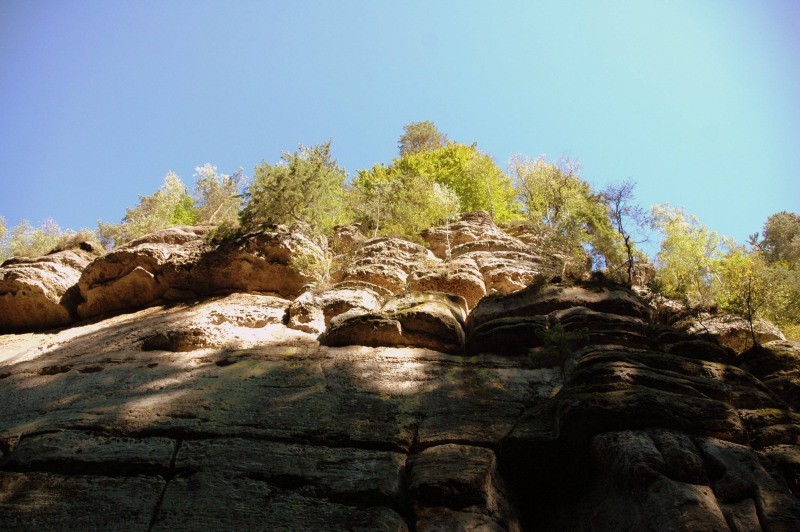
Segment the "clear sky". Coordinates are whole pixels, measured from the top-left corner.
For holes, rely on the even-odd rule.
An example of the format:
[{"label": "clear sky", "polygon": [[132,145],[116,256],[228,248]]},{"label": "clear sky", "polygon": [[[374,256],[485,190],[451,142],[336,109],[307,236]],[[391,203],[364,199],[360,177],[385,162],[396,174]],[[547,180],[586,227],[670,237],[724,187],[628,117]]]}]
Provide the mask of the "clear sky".
[{"label": "clear sky", "polygon": [[770,213],[800,208],[800,1],[745,0],[444,2],[248,1],[74,1],[2,0],[0,8],[0,212],[12,226],[25,217],[36,224],[51,216],[64,228],[95,227],[98,219],[117,222],[142,194],[154,193],[170,169],[192,187],[194,167],[210,161],[228,174],[243,166],[247,175],[260,160],[277,161],[281,153],[332,139],[334,156],[350,173],[393,158],[404,123],[432,119],[451,139],[471,143],[492,154],[503,169],[512,154],[567,156],[583,161],[583,177],[598,186],[628,178],[637,182],[637,197],[644,206],[665,202],[687,208],[713,229],[741,240],[760,229]]}]

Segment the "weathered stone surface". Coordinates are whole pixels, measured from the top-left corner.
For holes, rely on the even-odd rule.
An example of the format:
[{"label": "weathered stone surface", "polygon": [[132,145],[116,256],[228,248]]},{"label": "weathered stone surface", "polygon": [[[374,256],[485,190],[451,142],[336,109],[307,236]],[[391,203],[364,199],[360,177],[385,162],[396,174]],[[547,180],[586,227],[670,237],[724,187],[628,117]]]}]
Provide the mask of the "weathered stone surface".
[{"label": "weathered stone surface", "polygon": [[757,509],[762,528],[768,530],[790,530],[795,528],[800,521],[800,504],[783,483],[776,481],[762,465],[754,451],[748,447],[729,442],[712,439],[699,439],[698,445],[703,453],[712,477],[714,491],[718,499],[727,502],[737,502],[747,498],[753,498]]},{"label": "weathered stone surface", "polygon": [[537,315],[545,315],[557,310],[569,309],[575,307],[585,307],[595,311],[644,319],[649,318],[650,310],[632,291],[621,286],[585,285],[573,285],[553,284],[544,286],[534,285],[526,289],[509,295],[484,298],[471,313],[468,320],[468,326],[471,330],[493,319]]},{"label": "weathered stone surface", "polygon": [[87,432],[75,431],[57,431],[57,432],[28,436],[21,439],[10,456],[3,463],[3,468],[21,471],[34,471],[39,470],[86,474],[131,476],[140,474],[159,475],[166,475],[170,468],[170,464],[175,448],[175,441],[167,438],[152,437],[148,438],[137,438],[95,435]]},{"label": "weathered stone surface", "polygon": [[[376,311],[381,307],[382,298],[374,291],[366,287],[362,288],[346,287],[335,287],[320,293],[306,292],[292,302],[288,310],[289,319],[288,323],[289,327],[311,333],[318,334],[324,332],[332,318],[349,311],[361,311],[365,313]],[[356,312],[351,312],[352,316]]]},{"label": "weathered stone surface", "polygon": [[800,409],[800,342],[775,340],[761,345],[755,346],[742,353],[737,361],[738,365],[758,378],[780,397],[795,409]]},{"label": "weathered stone surface", "polygon": [[143,477],[115,478],[111,477],[79,475],[66,476],[34,472],[26,473],[0,472],[0,522],[5,530],[147,530],[165,483],[163,479]]},{"label": "weathered stone surface", "polygon": [[352,261],[343,274],[342,280],[346,282],[365,282],[382,287],[397,295],[401,294],[405,291],[409,274],[413,271],[430,266],[439,261],[429,250],[419,245],[396,238],[379,237],[368,240],[354,251]]},{"label": "weathered stone surface", "polygon": [[167,487],[162,504],[155,520],[153,530],[240,530],[244,529],[293,530],[375,530],[391,532],[407,531],[407,525],[400,515],[387,507],[358,507],[307,496],[275,486],[266,481],[243,476],[201,472],[186,477],[180,476],[172,480]]},{"label": "weathered stone surface", "polygon": [[489,516],[481,512],[477,508],[472,511],[459,511],[446,508],[422,508],[417,512],[416,531],[421,532],[473,531],[490,532],[498,532],[519,529],[514,526],[503,526]]},{"label": "weathered stone surface", "polygon": [[454,248],[462,244],[494,237],[500,238],[507,236],[495,226],[488,212],[484,211],[460,214],[459,221],[425,230],[421,234],[422,238],[431,250],[433,254],[442,259],[448,258],[448,250],[451,254]]},{"label": "weathered stone surface", "polygon": [[6,262],[0,269],[0,332],[16,332],[47,329],[66,325],[75,319],[78,301],[76,285],[84,268],[95,258],[95,254],[81,249],[72,249],[55,253],[34,259]]},{"label": "weathered stone surface", "polygon": [[465,340],[463,325],[466,313],[466,302],[459,296],[433,292],[427,293],[413,292],[404,296],[388,300],[378,313],[349,312],[334,318],[321,340],[323,344],[331,346],[361,345],[368,346],[402,346],[421,347],[448,353],[460,353],[463,349]]},{"label": "weathered stone surface", "polygon": [[250,234],[212,246],[203,240],[208,228],[169,228],[168,229],[129,243],[95,261],[85,269],[78,284],[83,302],[78,305],[78,314],[84,318],[109,312],[155,305],[165,300],[191,299],[203,295],[234,291],[274,293],[286,297],[298,295],[310,277],[292,267],[292,257],[304,254],[321,254],[319,247],[301,234],[279,228],[275,231]]},{"label": "weathered stone surface", "polygon": [[465,299],[469,308],[473,308],[486,293],[486,286],[482,275],[474,260],[467,258],[459,258],[452,261],[435,266],[429,269],[422,269],[414,271],[408,279],[408,290],[443,292],[458,295]]},{"label": "weathered stone surface", "polygon": [[[327,291],[311,292],[293,257],[320,252],[325,246],[282,227],[213,246],[187,228],[131,243],[149,251],[124,264],[141,266],[145,286],[164,291],[144,309],[51,332],[0,335],[0,477],[14,480],[0,486],[0,522],[21,523],[33,514],[33,503],[53,504],[57,518],[42,517],[41,528],[58,528],[75,516],[118,506],[124,511],[77,522],[81,528],[196,529],[577,530],[798,529],[800,420],[787,385],[797,372],[796,345],[778,342],[739,356],[713,339],[653,322],[648,299],[601,279],[575,284],[545,281],[551,258],[541,261],[532,253],[537,238],[504,234],[479,216],[472,223],[445,263],[417,244],[385,238],[331,245],[344,255]],[[517,262],[535,272],[533,285],[509,295],[481,297],[484,291],[519,290],[512,274],[492,276]],[[417,286],[441,291],[407,292]]]},{"label": "weathered stone surface", "polygon": [[359,506],[368,503],[399,505],[401,500],[401,480],[405,470],[406,454],[350,448],[341,448],[273,442],[235,438],[220,439],[185,441],[178,452],[175,465],[179,471],[233,473],[258,479],[279,487],[289,487],[317,497],[334,497],[340,500],[348,499]]},{"label": "weathered stone surface", "polygon": [[[699,315],[685,318],[674,323],[674,327],[693,335],[710,336],[722,345],[729,347],[740,353],[753,346],[749,322],[745,319],[738,316],[722,314],[710,314],[704,313]],[[762,344],[776,340],[786,340],[782,332],[770,322],[760,319],[756,319],[753,324],[757,342]]]},{"label": "weathered stone surface", "polygon": [[[447,444],[429,448],[409,458],[409,489],[420,507],[441,507],[459,510],[469,509],[473,512],[492,517],[494,521],[504,524],[506,528],[516,526],[516,517],[512,514],[503,483],[499,476],[495,454],[491,449],[453,444]],[[431,527],[438,518],[429,512],[421,514],[426,527]],[[439,519],[452,522],[464,521],[464,516],[445,513]],[[492,520],[482,519],[483,524]],[[466,522],[475,522],[473,517]]]}]

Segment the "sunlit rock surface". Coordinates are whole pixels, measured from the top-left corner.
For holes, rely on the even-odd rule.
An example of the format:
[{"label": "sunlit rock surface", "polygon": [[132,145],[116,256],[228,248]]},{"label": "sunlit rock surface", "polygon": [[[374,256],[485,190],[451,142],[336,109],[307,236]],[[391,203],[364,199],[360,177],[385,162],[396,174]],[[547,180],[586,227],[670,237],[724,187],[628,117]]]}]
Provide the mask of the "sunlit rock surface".
[{"label": "sunlit rock surface", "polygon": [[[351,259],[324,285],[310,286],[311,275],[292,265],[293,252],[322,253],[318,244],[288,232],[256,235],[215,248],[191,229],[132,244],[124,256],[106,255],[84,271],[83,286],[93,318],[56,331],[0,335],[0,527],[4,530],[198,530],[800,530],[800,416],[797,412],[800,348],[792,342],[774,341],[740,354],[715,339],[665,325],[637,292],[609,282],[551,282],[526,239],[508,236],[481,214],[464,218],[447,230],[467,233],[451,241],[438,228],[426,237],[434,251],[396,239],[350,239]],[[523,288],[511,286],[525,276],[493,275],[516,262],[532,274]],[[139,292],[131,277],[138,266],[152,276]],[[139,296],[133,305],[112,293]],[[162,256],[157,246],[174,246]],[[447,279],[448,264],[457,274]]]},{"label": "sunlit rock surface", "polygon": [[34,259],[11,259],[0,266],[0,332],[13,332],[48,329],[69,324],[75,319],[77,306],[80,301],[76,285],[84,268],[97,257],[93,252],[80,249],[73,249],[55,253]]}]

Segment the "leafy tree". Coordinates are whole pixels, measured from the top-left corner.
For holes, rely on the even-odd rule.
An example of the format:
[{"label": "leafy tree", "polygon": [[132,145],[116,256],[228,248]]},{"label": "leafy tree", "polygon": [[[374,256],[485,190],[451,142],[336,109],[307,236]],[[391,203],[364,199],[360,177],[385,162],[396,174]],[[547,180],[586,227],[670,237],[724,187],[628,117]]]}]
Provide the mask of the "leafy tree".
[{"label": "leafy tree", "polygon": [[195,168],[197,180],[195,191],[197,199],[197,218],[200,223],[235,225],[238,221],[238,214],[241,207],[240,187],[244,180],[243,172],[241,168],[232,175],[219,174],[216,166],[207,163]]},{"label": "leafy tree", "polygon": [[534,159],[516,155],[510,162],[511,173],[515,176],[516,188],[525,212],[533,226],[541,229],[542,233],[550,235],[555,241],[552,245],[565,249],[575,263],[579,263],[584,253],[583,246],[589,246],[596,265],[615,266],[623,262],[620,239],[609,219],[604,196],[595,193],[590,185],[579,176],[580,165],[576,162],[565,158],[555,164],[549,163],[544,156]]},{"label": "leafy tree", "polygon": [[713,302],[712,273],[717,260],[722,256],[721,244],[719,235],[700,223],[697,217],[689,214],[683,209],[676,209],[665,204],[653,207],[653,226],[663,234],[660,250],[656,257],[657,268],[656,281],[657,290],[669,297],[680,300],[691,305],[709,305]]},{"label": "leafy tree", "polygon": [[120,224],[105,224],[101,220],[98,224],[98,232],[105,247],[112,247],[156,231],[177,225],[191,225],[197,223],[197,213],[193,199],[186,187],[177,175],[170,171],[165,176],[163,185],[152,195],[139,197],[139,203],[136,207],[126,210],[125,216]]},{"label": "leafy tree", "polygon": [[770,216],[766,222],[762,233],[763,238],[758,245],[764,252],[768,261],[772,263],[782,261],[796,269],[800,269],[800,215],[783,211]]},{"label": "leafy tree", "polygon": [[265,162],[255,168],[255,176],[245,195],[246,203],[239,216],[243,228],[250,229],[263,225],[303,222],[308,223],[315,231],[326,232],[342,220],[344,211],[342,206],[343,184],[346,177],[345,171],[332,159],[329,142],[322,145],[301,148],[292,154],[284,153],[279,163],[272,165]]},{"label": "leafy tree", "polygon": [[39,257],[52,251],[64,237],[74,232],[62,230],[54,220],[49,218],[38,227],[34,227],[28,220],[23,220],[15,227],[8,229],[4,219],[0,216],[0,261],[12,257]]},{"label": "leafy tree", "polygon": [[404,132],[398,143],[398,147],[400,155],[412,154],[444,147],[447,143],[447,137],[439,131],[433,122],[429,121],[423,121],[419,122],[413,122],[404,126]]},{"label": "leafy tree", "polygon": [[452,142],[443,147],[405,154],[399,159],[395,160],[389,170],[399,174],[418,175],[444,186],[453,191],[457,195],[461,209],[465,212],[480,210],[488,211],[496,222],[503,223],[518,218],[518,207],[515,201],[516,193],[509,179],[497,166],[490,156],[478,150],[475,145],[469,146]]},{"label": "leafy tree", "polygon": [[429,177],[417,173],[403,172],[394,167],[378,165],[369,170],[360,170],[354,180],[348,195],[350,208],[354,218],[365,228],[372,231],[374,237],[379,234],[404,237],[415,240],[423,229],[442,221],[454,217],[459,211],[460,204],[457,195],[445,185],[441,185]]}]

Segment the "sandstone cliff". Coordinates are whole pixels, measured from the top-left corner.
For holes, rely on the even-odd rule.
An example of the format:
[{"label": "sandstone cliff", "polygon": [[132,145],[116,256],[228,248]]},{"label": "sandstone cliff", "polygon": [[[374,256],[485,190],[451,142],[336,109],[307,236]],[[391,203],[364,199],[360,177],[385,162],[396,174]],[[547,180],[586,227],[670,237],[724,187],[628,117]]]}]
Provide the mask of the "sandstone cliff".
[{"label": "sandstone cliff", "polygon": [[[68,253],[0,267],[0,359],[0,523],[3,530],[79,529],[420,530],[798,530],[800,523],[800,349],[767,323],[758,329],[762,345],[750,348],[739,334],[746,326],[726,317],[671,313],[628,288],[600,279],[568,282],[557,277],[557,261],[538,255],[534,241],[506,233],[479,212],[424,234],[427,246],[390,238],[366,239],[348,227],[331,247],[339,256],[293,229],[282,227],[214,245],[206,241],[207,228],[178,228],[158,233],[98,258]],[[330,271],[302,267],[327,261]]]}]

